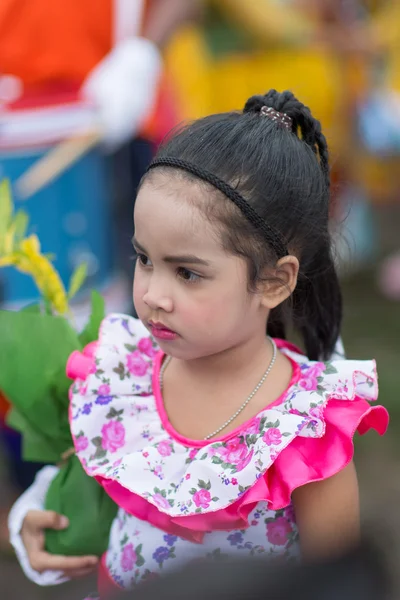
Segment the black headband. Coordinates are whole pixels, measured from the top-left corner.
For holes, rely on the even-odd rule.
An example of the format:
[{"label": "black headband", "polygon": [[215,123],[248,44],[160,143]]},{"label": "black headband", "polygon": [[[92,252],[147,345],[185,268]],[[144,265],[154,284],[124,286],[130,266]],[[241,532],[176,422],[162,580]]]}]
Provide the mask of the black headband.
[{"label": "black headband", "polygon": [[178,168],[186,171],[207,182],[219,190],[235,204],[246,218],[259,230],[263,233],[264,237],[274,250],[279,257],[287,256],[288,252],[279,234],[273,228],[269,226],[237,191],[228,184],[213,174],[187,161],[172,157],[161,157],[152,161],[147,170],[164,166]]}]

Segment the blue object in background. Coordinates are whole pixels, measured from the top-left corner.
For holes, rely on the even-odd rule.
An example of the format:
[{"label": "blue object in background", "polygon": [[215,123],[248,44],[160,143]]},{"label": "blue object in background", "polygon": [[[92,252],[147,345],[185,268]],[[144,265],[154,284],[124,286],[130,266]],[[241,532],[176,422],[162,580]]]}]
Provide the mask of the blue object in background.
[{"label": "blue object in background", "polygon": [[[86,287],[95,287],[99,289],[111,278],[114,265],[113,240],[114,220],[111,213],[111,192],[109,159],[96,148],[84,156],[56,179],[26,201],[20,201],[13,189],[16,208],[23,208],[29,215],[30,224],[29,233],[38,234],[43,252],[55,255],[54,264],[66,286],[75,267],[82,262],[88,263],[88,276]],[[2,288],[2,300],[6,304],[21,304],[39,299],[37,289],[30,278],[10,268],[0,270],[0,284]],[[6,177],[13,183],[33,164],[47,152],[49,148],[15,150],[10,152],[0,152],[0,178]]]}]

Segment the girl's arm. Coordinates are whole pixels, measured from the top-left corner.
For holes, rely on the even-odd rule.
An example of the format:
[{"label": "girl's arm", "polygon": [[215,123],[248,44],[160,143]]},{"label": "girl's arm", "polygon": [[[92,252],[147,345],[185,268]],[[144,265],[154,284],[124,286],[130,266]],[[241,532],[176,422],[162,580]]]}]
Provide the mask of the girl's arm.
[{"label": "girl's arm", "polygon": [[33,484],[25,491],[15,503],[10,512],[8,522],[10,534],[10,541],[13,546],[21,566],[26,576],[36,584],[46,586],[62,583],[73,577],[85,574],[92,570],[97,563],[96,557],[66,557],[47,554],[44,548],[44,530],[48,528],[63,529],[68,525],[62,521],[62,516],[50,511],[44,511],[46,494],[52,481],[57,474],[59,469],[53,466],[46,466],[38,473]]},{"label": "girl's arm", "polygon": [[300,539],[300,545],[303,557],[307,560],[334,556],[359,542],[360,532],[359,495],[357,477],[354,463],[352,462],[336,475],[328,479],[306,485],[295,490],[292,495]]}]

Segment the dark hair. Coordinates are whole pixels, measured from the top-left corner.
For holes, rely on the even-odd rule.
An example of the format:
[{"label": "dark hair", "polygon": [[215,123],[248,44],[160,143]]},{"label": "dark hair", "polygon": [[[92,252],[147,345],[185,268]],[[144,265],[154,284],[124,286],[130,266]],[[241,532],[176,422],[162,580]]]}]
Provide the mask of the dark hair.
[{"label": "dark hair", "polygon": [[161,598],[176,600],[200,600],[205,598],[212,600],[291,600],[294,596],[299,600],[382,600],[392,597],[391,584],[389,571],[376,547],[363,543],[358,547],[337,558],[307,565],[280,563],[263,558],[243,559],[221,559],[213,562],[209,561],[190,565],[180,571],[172,572],[153,581],[139,585],[130,594],[116,595],[115,598],[130,598],[137,600],[157,600]]},{"label": "dark hair", "polygon": [[[282,93],[272,90],[263,96],[254,96],[247,101],[243,111],[212,115],[193,122],[181,128],[160,147],[157,158],[174,157],[207,171],[232,186],[280,238],[289,251],[298,257],[300,264],[298,283],[291,297],[291,311],[281,305],[273,310],[268,321],[267,330],[271,336],[285,338],[290,318],[294,327],[301,333],[307,355],[311,360],[328,359],[332,353],[340,331],[342,312],[342,298],[331,250],[331,243],[328,225],[330,193],[330,182],[327,144],[319,122],[311,114],[310,110],[288,91]],[[259,230],[244,216],[240,210],[219,191],[212,188],[211,201],[207,206],[207,213],[210,219],[220,224],[224,247],[229,251],[247,259],[249,266],[249,285],[254,291],[266,268],[281,258]],[[269,107],[285,115],[285,125],[263,114],[262,107]],[[193,174],[177,169],[177,176],[193,179],[197,179]],[[199,185],[210,185],[199,180]]]}]

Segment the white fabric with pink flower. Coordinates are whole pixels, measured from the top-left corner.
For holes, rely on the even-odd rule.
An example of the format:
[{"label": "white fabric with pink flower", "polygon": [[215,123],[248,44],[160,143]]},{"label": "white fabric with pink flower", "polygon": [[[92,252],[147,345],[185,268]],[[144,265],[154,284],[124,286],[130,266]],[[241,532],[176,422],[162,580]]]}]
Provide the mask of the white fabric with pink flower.
[{"label": "white fabric with pink flower", "polygon": [[339,360],[327,363],[310,361],[291,345],[277,339],[278,348],[291,360],[293,368],[292,381],[283,395],[238,429],[218,439],[205,442],[188,440],[174,431],[165,413],[159,382],[159,372],[164,357],[140,322],[124,315],[110,315],[102,324],[98,344],[82,355],[85,373],[77,367],[78,377],[71,388],[70,423],[77,455],[87,473],[96,478],[121,508],[112,529],[106,564],[114,580],[124,586],[160,566],[169,558],[180,556],[185,560],[209,553],[224,552],[240,546],[244,552],[286,553],[295,551],[296,531],[291,504],[291,492],[298,486],[332,476],[347,465],[353,454],[352,438],[356,431],[363,433],[373,426],[382,435],[387,427],[387,413],[383,407],[370,405],[377,397],[377,380],[374,361]]}]

